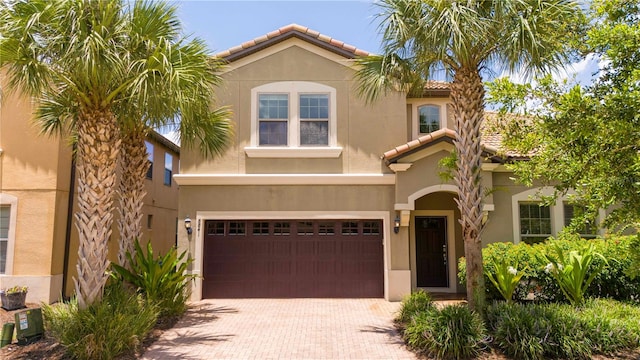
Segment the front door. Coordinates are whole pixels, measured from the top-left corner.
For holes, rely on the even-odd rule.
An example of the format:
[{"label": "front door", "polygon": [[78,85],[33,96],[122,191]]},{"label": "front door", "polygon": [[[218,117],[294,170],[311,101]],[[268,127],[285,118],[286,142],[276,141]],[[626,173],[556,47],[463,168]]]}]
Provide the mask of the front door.
[{"label": "front door", "polygon": [[446,226],[447,217],[415,217],[416,253],[417,287],[448,287],[448,265],[447,261],[448,255]]}]

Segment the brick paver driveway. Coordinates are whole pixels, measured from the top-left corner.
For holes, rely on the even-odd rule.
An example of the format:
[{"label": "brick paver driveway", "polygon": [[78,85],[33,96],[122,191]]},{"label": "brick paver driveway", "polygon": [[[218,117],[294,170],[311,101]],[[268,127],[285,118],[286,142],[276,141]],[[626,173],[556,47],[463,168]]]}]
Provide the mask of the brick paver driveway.
[{"label": "brick paver driveway", "polygon": [[159,340],[150,347],[144,355],[143,359],[417,359],[414,355],[406,349],[391,321],[400,303],[390,303],[382,299],[252,299],[226,300],[206,300],[196,303],[173,329],[165,332]]}]

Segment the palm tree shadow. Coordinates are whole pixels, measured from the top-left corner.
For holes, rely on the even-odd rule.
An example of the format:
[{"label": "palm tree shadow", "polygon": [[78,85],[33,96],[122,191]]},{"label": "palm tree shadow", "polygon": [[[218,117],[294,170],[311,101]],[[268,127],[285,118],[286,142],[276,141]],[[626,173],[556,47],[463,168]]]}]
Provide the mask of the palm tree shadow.
[{"label": "palm tree shadow", "polygon": [[161,345],[156,344],[151,352],[153,353],[153,358],[167,359],[171,358],[180,359],[201,359],[189,354],[190,347],[197,345],[206,345],[211,346],[220,342],[228,341],[236,335],[230,334],[204,334],[190,330],[175,331],[175,336],[170,339],[164,339]]},{"label": "palm tree shadow", "polygon": [[404,344],[404,343],[398,330],[393,326],[367,326],[359,330],[362,332],[366,332],[382,334],[386,335],[387,339],[388,339],[388,343],[395,344]]},{"label": "palm tree shadow", "polygon": [[224,306],[216,306],[210,303],[198,303],[190,306],[181,319],[177,322],[173,328],[174,329],[186,328],[203,324],[211,323],[219,318],[221,314],[231,314],[240,312],[237,309]]}]

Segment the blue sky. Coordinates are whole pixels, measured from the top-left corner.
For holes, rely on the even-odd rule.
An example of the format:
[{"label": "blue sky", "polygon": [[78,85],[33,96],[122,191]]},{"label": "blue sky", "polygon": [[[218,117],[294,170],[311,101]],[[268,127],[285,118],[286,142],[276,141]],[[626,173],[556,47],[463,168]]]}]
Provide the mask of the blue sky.
[{"label": "blue sky", "polygon": [[[380,37],[378,33],[379,20],[376,15],[381,10],[374,4],[374,0],[291,0],[285,1],[259,0],[177,0],[178,13],[183,23],[185,33],[205,39],[213,54],[222,51],[292,23],[302,25],[349,44],[370,52],[380,52]],[[586,84],[590,82],[592,73],[598,68],[598,59],[588,59],[571,65],[555,76],[559,78],[571,78],[575,73],[579,82]],[[523,81],[516,75],[511,77],[517,82]]]},{"label": "blue sky", "polygon": [[184,0],[174,2],[178,7],[185,32],[204,39],[214,53],[222,51],[292,23],[305,26],[369,52],[379,52],[380,38],[377,33],[377,23],[375,15],[378,10],[371,0],[313,1],[296,0],[292,1],[256,1]]}]

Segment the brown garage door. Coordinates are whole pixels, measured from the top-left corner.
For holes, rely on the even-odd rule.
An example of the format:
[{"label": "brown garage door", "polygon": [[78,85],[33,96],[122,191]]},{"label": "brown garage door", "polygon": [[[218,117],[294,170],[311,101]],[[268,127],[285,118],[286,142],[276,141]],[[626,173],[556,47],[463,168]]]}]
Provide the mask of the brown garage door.
[{"label": "brown garage door", "polygon": [[235,221],[206,221],[204,245],[203,298],[254,298],[331,297],[350,298],[383,296],[383,261],[382,220],[289,220],[265,221],[251,220]]}]

